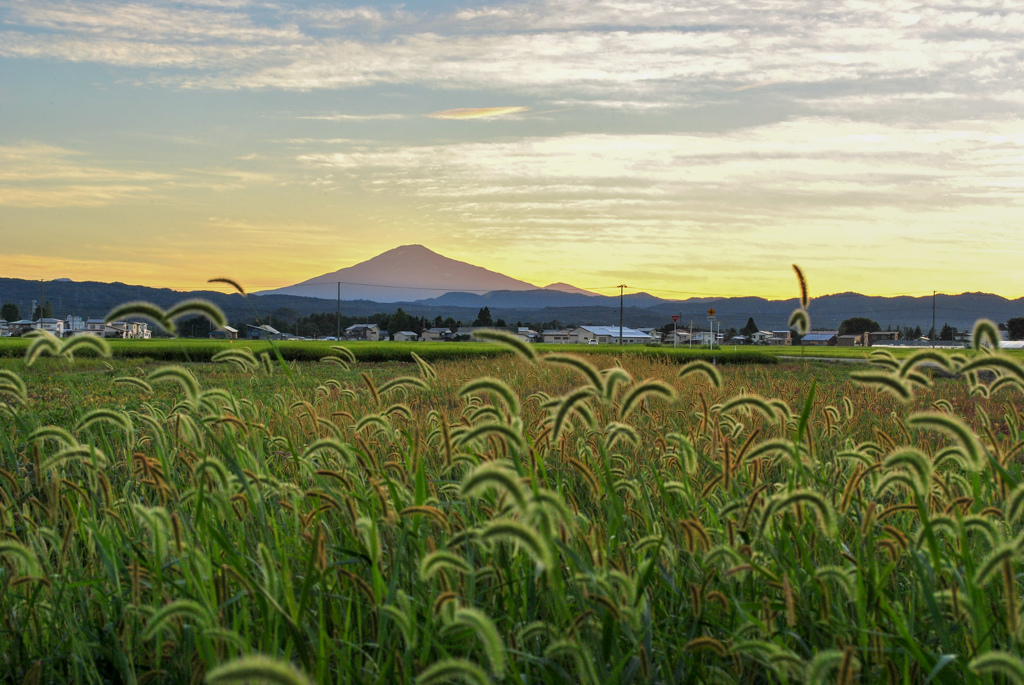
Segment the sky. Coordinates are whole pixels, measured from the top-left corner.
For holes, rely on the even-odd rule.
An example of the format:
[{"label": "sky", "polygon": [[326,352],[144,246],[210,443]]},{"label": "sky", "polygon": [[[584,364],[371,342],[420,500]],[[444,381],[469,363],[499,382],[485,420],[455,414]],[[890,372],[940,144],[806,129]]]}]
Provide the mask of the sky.
[{"label": "sky", "polygon": [[1024,3],[993,0],[910,2],[879,0],[569,0],[373,3],[225,0],[148,1],[0,0],[0,276],[111,281],[186,289],[205,287],[207,278],[231,277],[253,290],[284,286],[359,262],[399,245],[420,243],[442,254],[541,285],[560,281],[607,294],[620,283],[664,297],[755,295],[782,299],[797,295],[791,263],[802,266],[814,294],[854,291],[878,295],[979,291],[1024,296]]}]

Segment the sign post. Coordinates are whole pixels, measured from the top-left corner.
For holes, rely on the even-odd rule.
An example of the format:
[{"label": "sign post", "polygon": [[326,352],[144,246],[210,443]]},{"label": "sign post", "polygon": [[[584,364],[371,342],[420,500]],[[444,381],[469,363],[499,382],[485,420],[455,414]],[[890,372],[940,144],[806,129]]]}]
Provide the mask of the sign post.
[{"label": "sign post", "polygon": [[675,349],[677,345],[677,323],[680,315],[672,315],[673,325],[673,348]]},{"label": "sign post", "polygon": [[715,334],[714,331],[715,316],[716,312],[715,312],[714,308],[710,308],[707,311],[709,322],[710,336],[710,347],[713,351]]}]

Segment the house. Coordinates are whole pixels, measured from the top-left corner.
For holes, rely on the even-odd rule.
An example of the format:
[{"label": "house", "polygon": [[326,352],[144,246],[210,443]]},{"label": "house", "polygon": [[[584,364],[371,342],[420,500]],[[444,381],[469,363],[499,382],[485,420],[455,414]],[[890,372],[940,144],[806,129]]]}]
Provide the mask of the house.
[{"label": "house", "polygon": [[380,341],[380,330],[378,325],[374,324],[355,324],[345,329],[345,340],[352,340],[375,341]]},{"label": "house", "polygon": [[247,337],[251,340],[279,340],[285,336],[274,328],[268,325],[257,325],[247,324]]},{"label": "house", "polygon": [[746,336],[740,335],[736,335],[726,341],[726,345],[727,344],[735,346],[742,345],[747,345],[750,343],[750,339]]},{"label": "house", "polygon": [[536,342],[541,338],[541,334],[527,327],[517,327],[516,335],[525,342]]},{"label": "house", "polygon": [[213,339],[232,340],[237,339],[238,335],[238,330],[230,326],[224,325],[226,326],[210,331],[209,338]]},{"label": "house", "polygon": [[7,320],[0,319],[0,337],[5,337],[10,335],[10,331]]},{"label": "house", "polygon": [[419,341],[423,342],[449,340],[452,336],[452,332],[449,328],[435,327],[434,328],[426,329],[422,332],[419,338]]},{"label": "house", "polygon": [[894,342],[899,339],[899,331],[878,331],[876,332],[865,332],[861,338],[861,345],[866,346],[871,346],[879,343]]},{"label": "house", "polygon": [[151,339],[151,332],[147,323],[134,321],[116,321],[111,323],[110,326],[124,331],[123,337],[129,339]]},{"label": "house", "polygon": [[685,345],[690,343],[691,337],[689,330],[676,329],[675,333],[676,345]]},{"label": "house", "polygon": [[650,342],[654,343],[658,343],[662,342],[663,336],[662,332],[657,328],[644,327],[636,329],[646,334],[651,338]]},{"label": "house", "polygon": [[800,344],[806,346],[837,346],[838,336],[837,331],[812,331],[801,338]]},{"label": "house", "polygon": [[398,331],[393,335],[393,340],[397,342],[403,342],[416,341],[418,340],[418,336],[415,332],[411,331]]},{"label": "house", "polygon": [[862,336],[858,335],[842,335],[837,337],[837,346],[847,347],[858,346],[862,346]]},{"label": "house", "polygon": [[8,326],[11,336],[18,336],[22,335],[26,332],[35,328],[35,321],[24,319],[8,323]]},{"label": "house", "polygon": [[[620,328],[616,326],[596,326],[588,325],[575,328],[570,333],[570,337],[573,342],[580,344],[590,344],[590,341],[595,340],[600,344],[619,344]],[[622,344],[646,344],[651,342],[650,336],[636,329],[625,327],[621,327]]]},{"label": "house", "polygon": [[760,345],[764,345],[769,344],[769,341],[773,334],[771,331],[755,331],[750,336],[750,340],[751,344]]},{"label": "house", "polygon": [[85,321],[84,330],[80,333],[91,335],[98,337],[107,337],[105,334],[107,326],[103,319],[91,318]]},{"label": "house", "polygon": [[693,332],[690,341],[695,344],[700,345],[710,345],[712,340],[717,344],[720,344],[723,336],[720,334],[715,334],[710,331],[697,330]]},{"label": "house", "polygon": [[567,329],[550,329],[542,331],[542,341],[545,343],[567,344],[571,342],[570,335],[570,331]]},{"label": "house", "polygon": [[792,332],[789,330],[772,330],[770,336],[767,340],[767,344],[775,346],[786,346],[792,344]]},{"label": "house", "polygon": [[46,331],[59,338],[64,336],[64,320],[53,318],[41,318],[36,323],[35,328]]},{"label": "house", "polygon": [[106,338],[139,339],[151,339],[152,333],[148,324],[143,322],[117,321],[107,323],[103,319],[91,318],[84,322],[84,328],[74,331],[74,334],[83,334]]}]

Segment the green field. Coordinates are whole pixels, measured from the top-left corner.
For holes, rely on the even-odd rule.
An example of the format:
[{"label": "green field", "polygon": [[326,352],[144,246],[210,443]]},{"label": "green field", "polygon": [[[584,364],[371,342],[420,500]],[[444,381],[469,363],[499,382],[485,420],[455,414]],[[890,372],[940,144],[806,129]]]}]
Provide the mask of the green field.
[{"label": "green field", "polygon": [[[509,348],[498,344],[479,342],[362,342],[290,341],[276,342],[239,340],[227,341],[164,338],[148,340],[109,340],[113,358],[138,358],[167,361],[198,362],[210,361],[217,353],[228,349],[243,348],[255,354],[268,353],[288,361],[316,361],[334,353],[335,348],[341,346],[351,351],[358,361],[371,363],[388,362],[413,362],[412,352],[428,361],[492,358],[513,354]],[[658,347],[651,346],[575,345],[536,345],[537,351],[594,355],[623,355],[670,359],[680,363],[695,359],[727,363],[748,363],[769,364],[775,362],[774,355],[766,352],[767,348],[741,348],[736,351]],[[21,358],[29,347],[31,339],[0,339],[0,358]]]},{"label": "green field", "polygon": [[[1023,549],[1024,368],[1007,354],[938,359],[964,369],[958,378],[929,378],[920,356],[863,365],[716,355],[716,368],[679,349],[547,346],[530,348],[553,356],[525,360],[499,344],[346,344],[356,361],[322,343],[280,344],[281,359],[246,343],[144,341],[112,346],[113,357],[43,355],[29,367],[6,340],[0,372],[0,674],[5,682],[172,683],[202,680],[243,682],[438,683],[898,682],[981,683],[1024,677],[1019,571]],[[217,351],[248,349],[219,364],[208,361]]]},{"label": "green field", "polygon": [[[346,347],[362,362],[412,361],[412,352],[429,361],[465,359],[504,356],[512,353],[499,344],[478,342],[371,342],[287,341],[274,343],[244,340],[228,341],[159,338],[150,340],[108,340],[114,358],[143,358],[166,361],[199,362],[208,361],[218,352],[236,347],[246,348],[255,354],[278,351],[286,361],[317,361],[338,346]],[[774,346],[727,346],[710,350],[705,347],[638,346],[537,344],[535,349],[540,353],[566,353],[588,355],[643,356],[675,360],[681,363],[694,358],[728,364],[743,363],[771,364],[779,357],[868,359],[872,350],[885,349],[897,358],[905,358],[918,350],[902,348],[874,348]],[[2,338],[0,342],[0,358],[22,358],[31,340],[19,338]],[[945,354],[974,355],[972,350],[941,350]],[[1024,351],[1012,350],[1003,353],[1024,360]]]}]

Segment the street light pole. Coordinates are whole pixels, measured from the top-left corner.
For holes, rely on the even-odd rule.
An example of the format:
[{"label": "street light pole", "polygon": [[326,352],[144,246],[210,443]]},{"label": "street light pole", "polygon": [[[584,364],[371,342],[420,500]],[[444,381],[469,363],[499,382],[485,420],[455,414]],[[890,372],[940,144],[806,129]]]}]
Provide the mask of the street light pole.
[{"label": "street light pole", "polygon": [[620,311],[619,334],[619,345],[623,345],[623,297],[624,289],[629,286],[624,284],[616,286],[620,288]]}]

